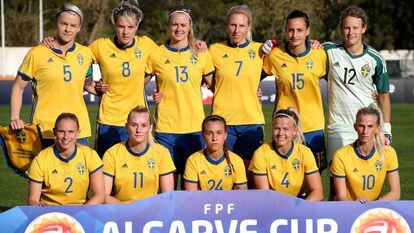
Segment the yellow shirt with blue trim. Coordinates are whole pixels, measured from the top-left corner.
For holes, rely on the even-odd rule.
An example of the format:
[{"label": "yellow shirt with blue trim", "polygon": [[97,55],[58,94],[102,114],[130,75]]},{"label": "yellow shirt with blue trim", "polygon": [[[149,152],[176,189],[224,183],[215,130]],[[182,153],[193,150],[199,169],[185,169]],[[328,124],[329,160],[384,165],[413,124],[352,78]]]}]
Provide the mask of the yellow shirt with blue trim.
[{"label": "yellow shirt with blue trim", "polygon": [[187,160],[184,175],[184,182],[197,183],[201,190],[232,190],[235,185],[240,185],[247,184],[246,174],[243,160],[239,156],[228,150],[229,163],[224,155],[218,160],[216,161],[212,159],[206,154],[205,150],[201,150],[191,155]]},{"label": "yellow shirt with blue trim", "polygon": [[304,145],[292,142],[292,146],[288,153],[284,155],[278,152],[272,142],[268,142],[259,147],[254,153],[253,157],[249,166],[249,171],[253,172],[254,175],[267,176],[270,188],[276,191],[290,195],[296,196],[298,195],[304,181],[305,175],[309,175],[318,172],[318,168],[314,157],[310,149]]},{"label": "yellow shirt with blue trim", "polygon": [[326,72],[326,53],[321,49],[311,49],[308,41],[306,51],[301,54],[296,55],[290,52],[287,45],[281,45],[271,51],[269,55],[265,57],[263,68],[268,75],[274,75],[277,88],[277,95],[276,110],[292,107],[298,111],[301,121],[303,132],[309,132],[324,129],[324,116],[321,96],[319,86],[319,79],[325,76]]},{"label": "yellow shirt with blue trim", "polygon": [[25,57],[17,73],[32,82],[32,90],[33,104],[31,117],[30,121],[34,124],[40,124],[43,138],[50,139],[54,138],[53,129],[56,118],[63,112],[69,112],[75,114],[79,120],[80,128],[80,133],[79,137],[83,138],[91,136],[91,130],[87,108],[83,96],[84,85],[86,77],[92,76],[92,66],[93,56],[89,48],[74,42],[72,47],[68,50],[66,55],[62,55],[62,51],[55,49],[49,49],[42,45],[38,45],[30,50]]},{"label": "yellow shirt with blue trim", "polygon": [[264,118],[261,103],[257,97],[257,92],[261,76],[263,64],[263,59],[259,55],[261,43],[247,41],[243,45],[235,46],[227,42],[213,44],[210,48],[210,52],[216,69],[214,74],[215,84],[215,90],[212,110],[212,114],[219,115],[225,118],[228,125],[264,124]]},{"label": "yellow shirt with blue trim", "polygon": [[344,178],[346,182],[346,193],[348,200],[353,201],[363,195],[367,200],[372,201],[378,199],[381,193],[382,188],[387,174],[398,171],[398,159],[395,150],[389,146],[384,146],[384,159],[381,159],[379,153],[375,148],[366,156],[361,155],[356,148],[356,143],[352,143],[338,150],[334,155],[330,169],[334,177]]},{"label": "yellow shirt with blue trim", "polygon": [[146,149],[140,153],[136,153],[131,150],[128,145],[128,141],[117,144],[107,150],[103,157],[104,167],[104,174],[107,176],[113,177],[113,196],[123,203],[128,203],[148,197],[152,196],[157,194],[159,189],[159,178],[172,173],[175,172],[175,167],[170,154],[168,150],[161,145],[157,144],[151,146],[147,145]]},{"label": "yellow shirt with blue trim", "polygon": [[201,87],[202,77],[214,73],[214,67],[209,52],[199,52],[197,58],[192,55],[189,47],[184,48],[179,51],[171,47],[168,41],[162,45],[151,54],[148,63],[148,73],[156,75],[158,90],[165,95],[157,106],[156,115],[157,121],[156,132],[165,133],[174,133],[178,134],[191,133],[201,131],[201,124],[204,118],[204,113],[201,92]]},{"label": "yellow shirt with blue trim", "polygon": [[144,86],[145,76],[145,70],[147,61],[150,54],[157,46],[151,39],[145,36],[141,37],[135,36],[131,45],[123,47],[119,44],[116,36],[113,38],[102,38],[95,41],[90,45],[92,51],[100,68],[102,76],[103,82],[109,85],[110,91],[102,95],[100,104],[97,121],[104,124],[118,126],[123,126],[127,120],[128,112],[138,105],[147,106]]},{"label": "yellow shirt with blue trim", "polygon": [[87,201],[87,197],[90,181],[90,175],[102,168],[103,164],[101,160],[95,151],[89,147],[77,144],[74,152],[69,158],[64,158],[60,156],[55,146],[51,146],[43,150],[36,156],[32,162],[28,172],[30,181],[43,184],[41,195],[41,200],[48,205],[79,205],[83,204]]}]

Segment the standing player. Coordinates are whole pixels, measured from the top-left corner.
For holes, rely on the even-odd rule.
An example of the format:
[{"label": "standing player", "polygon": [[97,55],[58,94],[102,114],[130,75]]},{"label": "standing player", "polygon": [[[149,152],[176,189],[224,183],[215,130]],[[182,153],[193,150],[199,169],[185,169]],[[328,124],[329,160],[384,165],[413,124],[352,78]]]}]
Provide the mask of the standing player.
[{"label": "standing player", "polygon": [[[29,169],[28,174],[30,180],[28,204],[41,206],[50,205],[71,205],[94,204],[102,204],[104,200],[104,181],[102,169],[103,164],[96,152],[90,148],[80,144],[76,144],[76,140],[80,133],[78,118],[73,113],[62,113],[57,117],[54,128],[55,144],[43,150],[34,158]],[[88,199],[87,197],[90,185],[94,194],[92,198]]]},{"label": "standing player", "polygon": [[[338,150],[335,154],[332,161],[331,171],[334,176],[334,185],[336,193],[335,199],[341,201],[358,201],[365,204],[367,201],[382,200],[398,200],[400,197],[400,182],[398,170],[398,162],[395,150],[390,146],[385,146],[382,131],[382,118],[380,110],[372,104],[368,107],[362,108],[357,112],[354,128],[358,135],[358,139],[354,142]],[[386,177],[390,190],[381,197],[379,197]]]},{"label": "standing player", "polygon": [[229,11],[227,17],[227,26],[228,38],[227,42],[213,44],[210,49],[214,65],[216,69],[214,76],[214,80],[207,80],[214,91],[214,99],[212,109],[212,114],[223,116],[226,120],[228,125],[227,130],[228,135],[227,140],[228,148],[243,158],[247,168],[255,150],[260,146],[264,138],[263,123],[264,125],[264,118],[260,101],[257,96],[257,92],[262,72],[263,60],[259,52],[262,44],[252,41],[251,29],[252,21],[252,15],[250,9],[244,5],[232,7]]},{"label": "standing player", "polygon": [[[368,18],[364,10],[356,6],[350,6],[341,13],[340,21],[340,25],[343,36],[343,41],[332,43],[325,43],[324,48],[328,56],[329,63],[328,72],[328,109],[327,144],[328,160],[331,161],[335,151],[357,139],[357,134],[353,128],[356,113],[360,108],[368,106],[375,102],[372,97],[374,93],[379,92],[380,107],[383,113],[385,125],[383,129],[389,143],[391,143],[391,130],[390,117],[391,107],[389,93],[389,79],[385,61],[377,51],[368,45],[363,43],[362,38],[368,26]],[[331,178],[331,191],[330,199],[333,199],[333,179]]]},{"label": "standing player", "polygon": [[34,124],[40,124],[43,139],[42,146],[46,147],[54,143],[53,125],[55,120],[60,113],[65,112],[70,112],[74,114],[79,118],[80,128],[79,142],[83,144],[87,144],[87,137],[91,136],[90,124],[87,109],[83,97],[83,90],[96,94],[94,88],[95,84],[92,77],[92,60],[93,56],[88,48],[74,42],[75,37],[80,30],[83,20],[83,15],[79,8],[71,4],[66,4],[58,9],[55,22],[57,31],[56,38],[54,42],[54,49],[50,49],[42,45],[38,45],[30,50],[24,59],[20,67],[11,91],[11,127],[15,130],[23,128],[25,123],[20,119],[20,111],[22,103],[22,97],[24,89],[31,82],[33,91],[33,101],[32,114],[29,120]]},{"label": "standing player", "polygon": [[200,127],[204,117],[204,113],[201,92],[201,84],[203,77],[211,75],[214,71],[214,69],[209,52],[199,52],[194,45],[195,44],[192,26],[193,22],[189,10],[182,7],[178,7],[169,14],[169,30],[172,38],[166,42],[153,52],[150,56],[148,61],[149,73],[156,76],[158,92],[163,94],[163,97],[157,105],[156,114],[157,121],[155,137],[156,141],[167,148],[170,152],[174,160],[178,173],[182,174],[186,160],[188,156],[204,147],[204,143],[201,136]]},{"label": "standing player", "polygon": [[290,107],[297,109],[301,120],[306,144],[312,151],[316,159],[320,172],[327,167],[324,137],[324,117],[321,94],[319,88],[319,79],[325,76],[326,70],[326,55],[324,51],[320,49],[312,49],[310,43],[307,39],[310,33],[310,19],[306,12],[294,10],[287,17],[285,26],[285,30],[288,40],[285,45],[281,45],[272,50],[269,55],[265,57],[264,64],[264,69],[267,74],[275,76],[277,91],[277,101],[275,107],[276,111]]},{"label": "standing player", "polygon": [[149,111],[146,107],[138,106],[130,111],[125,127],[129,135],[128,139],[124,142],[119,143],[107,150],[103,158],[105,179],[105,203],[127,203],[158,194],[158,190],[164,192],[174,190],[174,182],[173,173],[175,169],[171,156],[168,150],[162,146],[154,143],[152,136],[152,130],[153,126]]},{"label": "standing player", "polygon": [[202,132],[204,140],[206,144],[206,149],[198,151],[189,157],[186,164],[184,176],[184,186],[185,190],[222,190],[243,189],[247,189],[247,184],[245,168],[242,160],[239,156],[228,150],[226,143],[226,139],[228,135],[227,131],[227,127],[225,119],[217,115],[210,115],[203,120],[202,127]]},{"label": "standing player", "polygon": [[126,129],[124,125],[126,121],[129,111],[138,105],[146,106],[146,100],[144,87],[145,83],[145,68],[150,52],[156,48],[156,44],[149,38],[145,36],[139,37],[135,35],[139,25],[143,18],[143,12],[130,0],[131,4],[124,2],[112,11],[111,21],[115,26],[116,36],[112,38],[102,38],[95,41],[90,45],[92,51],[101,70],[103,84],[109,86],[110,90],[103,94],[100,103],[97,122],[97,143],[96,147],[99,155],[102,156],[108,148],[117,143],[126,140],[128,136]]},{"label": "standing player", "polygon": [[297,196],[304,185],[309,188],[308,195],[306,199],[310,201],[319,201],[323,199],[323,191],[321,178],[313,155],[309,148],[301,144],[303,141],[303,135],[301,129],[299,117],[297,113],[291,109],[280,109],[275,114],[273,121],[273,140],[260,146],[255,152],[252,160],[248,169],[253,173],[255,185],[257,189],[272,189],[279,192],[295,196]]}]

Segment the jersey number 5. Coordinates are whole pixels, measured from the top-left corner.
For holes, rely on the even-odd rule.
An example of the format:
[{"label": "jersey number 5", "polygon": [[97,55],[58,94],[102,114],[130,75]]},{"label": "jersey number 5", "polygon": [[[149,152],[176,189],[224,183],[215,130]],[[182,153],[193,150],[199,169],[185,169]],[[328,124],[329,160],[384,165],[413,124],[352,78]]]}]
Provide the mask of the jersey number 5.
[{"label": "jersey number 5", "polygon": [[64,65],[63,68],[63,76],[64,76],[63,78],[65,82],[70,82],[72,78],[72,75],[70,69],[69,71],[70,65]]}]

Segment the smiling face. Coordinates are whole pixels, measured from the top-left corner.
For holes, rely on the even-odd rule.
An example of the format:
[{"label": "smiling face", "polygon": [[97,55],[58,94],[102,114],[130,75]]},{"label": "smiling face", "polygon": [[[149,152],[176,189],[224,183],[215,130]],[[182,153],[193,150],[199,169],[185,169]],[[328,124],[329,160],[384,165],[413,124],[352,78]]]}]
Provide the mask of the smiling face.
[{"label": "smiling face", "polygon": [[274,119],[273,126],[273,139],[277,148],[279,149],[283,149],[290,148],[293,139],[295,134],[297,133],[297,130],[292,120],[286,117],[278,117]]},{"label": "smiling face", "polygon": [[76,141],[79,135],[79,128],[76,122],[72,119],[65,118],[57,122],[55,129],[54,127],[54,132],[56,145],[59,151],[66,151],[74,149],[75,145],[76,145]]},{"label": "smiling face", "polygon": [[249,30],[250,30],[250,26],[248,18],[246,15],[240,13],[231,14],[228,20],[227,27],[229,38],[230,38],[232,43],[236,45],[240,45],[246,42]]},{"label": "smiling face", "polygon": [[171,37],[171,41],[174,43],[182,42],[183,43],[188,43],[188,37],[192,24],[188,16],[183,13],[177,12],[178,13],[174,13],[170,16],[169,23],[169,30]]},{"label": "smiling face", "polygon": [[210,121],[206,123],[206,124],[202,134],[204,139],[205,140],[208,154],[213,154],[218,152],[223,154],[223,150],[224,144],[227,138],[227,134],[225,126],[223,122],[217,121]]},{"label": "smiling face", "polygon": [[64,12],[60,13],[56,20],[57,36],[60,41],[64,43],[72,43],[79,32],[81,28],[81,20],[79,16],[73,13],[74,14],[67,12]]},{"label": "smiling face", "polygon": [[310,33],[310,29],[306,25],[305,19],[303,18],[292,18],[287,21],[285,31],[286,29],[286,34],[288,38],[289,47],[298,48],[306,48],[306,39],[307,37]]},{"label": "smiling face", "polygon": [[120,16],[116,18],[115,27],[115,29],[118,41],[122,46],[130,45],[132,43],[138,28],[138,25],[136,17],[128,16]]},{"label": "smiling face", "polygon": [[148,137],[152,130],[152,125],[150,121],[148,113],[144,112],[146,113],[133,112],[129,117],[125,127],[129,135],[129,142],[134,145],[141,144],[143,143],[146,144],[148,143]]},{"label": "smiling face", "polygon": [[378,117],[375,115],[370,114],[364,115],[361,114],[357,119],[355,125],[354,123],[354,128],[356,131],[358,135],[358,141],[362,144],[373,143],[374,141],[375,135],[379,133],[380,131],[380,127],[378,124]]},{"label": "smiling face", "polygon": [[344,41],[346,46],[349,47],[362,44],[362,37],[366,30],[366,26],[363,22],[361,18],[354,17],[350,16],[344,18],[341,23],[341,29],[343,36]]}]

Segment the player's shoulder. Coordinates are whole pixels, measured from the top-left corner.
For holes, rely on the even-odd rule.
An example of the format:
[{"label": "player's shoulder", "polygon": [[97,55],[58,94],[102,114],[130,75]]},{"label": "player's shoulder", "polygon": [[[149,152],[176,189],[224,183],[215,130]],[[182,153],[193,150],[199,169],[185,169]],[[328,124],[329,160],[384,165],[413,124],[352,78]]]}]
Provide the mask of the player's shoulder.
[{"label": "player's shoulder", "polygon": [[232,161],[243,162],[243,160],[240,156],[235,153],[231,151],[228,151],[228,154],[229,156]]},{"label": "player's shoulder", "polygon": [[34,158],[39,161],[50,159],[54,154],[54,151],[53,146],[50,146],[40,151],[39,154]]},{"label": "player's shoulder", "polygon": [[159,47],[158,46],[150,37],[144,35],[142,36],[135,36],[135,40],[138,41],[138,44],[150,45],[155,47],[155,46]]},{"label": "player's shoulder", "polygon": [[334,156],[341,158],[349,158],[350,156],[348,155],[356,153],[354,151],[354,143],[352,143],[347,145],[346,145],[338,149],[334,154]]},{"label": "player's shoulder", "polygon": [[264,44],[259,42],[253,41],[251,41],[248,46],[248,47],[253,48],[257,50],[261,49],[259,48]]},{"label": "player's shoulder", "polygon": [[75,42],[75,49],[73,49],[79,53],[77,54],[81,53],[85,55],[89,55],[92,56],[92,52],[90,48],[89,47]]},{"label": "player's shoulder", "polygon": [[261,146],[260,145],[256,151],[266,152],[270,151],[274,151],[273,148],[272,141],[270,141],[263,143]]},{"label": "player's shoulder", "polygon": [[93,149],[88,146],[81,144],[77,143],[79,144],[76,144],[76,145],[78,152],[82,153],[87,156],[92,156],[96,154],[97,152]]},{"label": "player's shoulder", "polygon": [[322,45],[325,51],[332,50],[332,49],[336,49],[343,48],[344,44],[343,41],[327,41],[329,42],[324,42]]},{"label": "player's shoulder", "polygon": [[213,43],[211,46],[210,44],[210,50],[221,50],[227,47],[228,47],[226,42],[224,41],[220,42]]},{"label": "player's shoulder", "polygon": [[380,60],[381,62],[385,62],[382,56],[379,51],[378,51],[374,48],[367,44],[364,44],[365,48],[367,54],[372,57],[376,60]]},{"label": "player's shoulder", "polygon": [[384,146],[384,152],[385,156],[396,156],[396,152],[394,148],[391,146]]},{"label": "player's shoulder", "polygon": [[155,152],[156,151],[158,153],[163,154],[161,155],[167,154],[169,155],[170,153],[168,149],[162,145],[157,143],[155,143],[152,145],[151,146]]}]

